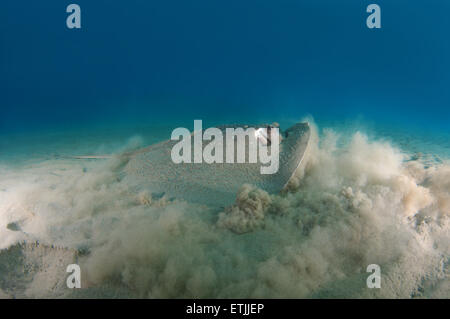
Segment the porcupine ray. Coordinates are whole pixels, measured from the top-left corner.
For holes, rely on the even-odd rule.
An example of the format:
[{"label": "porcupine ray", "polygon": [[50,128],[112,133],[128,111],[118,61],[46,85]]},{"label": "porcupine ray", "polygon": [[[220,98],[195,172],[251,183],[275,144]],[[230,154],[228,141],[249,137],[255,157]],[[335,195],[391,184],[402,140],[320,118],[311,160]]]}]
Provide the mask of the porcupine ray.
[{"label": "porcupine ray", "polygon": [[[125,160],[119,175],[122,180],[130,185],[131,189],[137,192],[145,191],[158,196],[164,196],[212,206],[226,206],[232,204],[240,187],[246,183],[257,187],[272,194],[278,193],[284,189],[297,169],[302,163],[307,150],[310,138],[310,127],[308,123],[297,123],[285,131],[280,131],[279,154],[279,170],[273,174],[261,174],[261,167],[265,166],[258,155],[256,163],[225,163],[226,146],[223,142],[223,163],[174,163],[171,157],[171,150],[178,141],[172,140],[164,141],[136,151],[119,155]],[[224,134],[227,128],[249,127],[266,130],[274,126],[247,126],[227,125],[218,127]],[[79,156],[76,158],[104,158],[109,156]],[[248,159],[249,144],[245,142],[245,154]],[[203,148],[211,141],[202,140]],[[276,141],[269,141],[269,149],[271,148],[270,144]],[[235,156],[237,154],[235,145]]]}]

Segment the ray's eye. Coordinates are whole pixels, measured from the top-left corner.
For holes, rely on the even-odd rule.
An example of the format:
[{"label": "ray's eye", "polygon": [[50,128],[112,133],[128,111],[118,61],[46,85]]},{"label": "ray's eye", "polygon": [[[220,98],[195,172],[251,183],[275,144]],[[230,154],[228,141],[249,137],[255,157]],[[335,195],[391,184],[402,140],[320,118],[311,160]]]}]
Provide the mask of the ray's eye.
[{"label": "ray's eye", "polygon": [[264,145],[271,145],[271,126],[269,126],[265,128],[260,128],[255,131],[255,135],[258,140]]}]

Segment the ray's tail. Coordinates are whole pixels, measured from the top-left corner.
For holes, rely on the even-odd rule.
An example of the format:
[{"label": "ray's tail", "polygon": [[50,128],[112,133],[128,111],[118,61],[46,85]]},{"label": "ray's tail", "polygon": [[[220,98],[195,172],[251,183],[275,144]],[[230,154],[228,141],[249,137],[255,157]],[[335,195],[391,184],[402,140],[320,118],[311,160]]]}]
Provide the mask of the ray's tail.
[{"label": "ray's tail", "polygon": [[70,156],[70,158],[75,159],[109,159],[113,157],[112,155],[89,155],[87,156]]}]

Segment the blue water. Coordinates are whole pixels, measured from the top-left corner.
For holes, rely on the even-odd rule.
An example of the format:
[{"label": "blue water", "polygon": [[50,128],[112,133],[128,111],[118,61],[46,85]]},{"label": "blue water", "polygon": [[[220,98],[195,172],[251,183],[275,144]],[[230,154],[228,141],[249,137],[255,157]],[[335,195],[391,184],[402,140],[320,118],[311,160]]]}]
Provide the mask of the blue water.
[{"label": "blue water", "polygon": [[294,121],[310,113],[318,122],[361,121],[439,135],[449,133],[450,103],[450,40],[448,36],[450,21],[447,17],[450,3],[444,0],[418,1],[377,1],[382,10],[382,29],[369,30],[365,23],[369,1],[351,0],[346,1],[240,0],[218,1],[197,0],[143,1],[77,1],[82,11],[82,29],[70,30],[65,26],[67,1],[35,1],[31,2],[7,0],[2,2],[0,13],[0,133],[56,130],[144,125],[154,125],[158,123],[192,125],[193,120],[199,118],[212,123],[269,120]]}]

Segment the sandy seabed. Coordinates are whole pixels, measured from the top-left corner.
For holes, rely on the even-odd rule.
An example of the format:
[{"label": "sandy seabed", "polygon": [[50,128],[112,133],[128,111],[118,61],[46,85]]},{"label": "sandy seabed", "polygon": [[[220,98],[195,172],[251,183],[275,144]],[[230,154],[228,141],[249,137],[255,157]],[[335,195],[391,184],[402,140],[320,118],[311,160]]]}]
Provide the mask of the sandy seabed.
[{"label": "sandy seabed", "polygon": [[[89,161],[52,157],[36,160],[32,158],[20,164],[3,161],[0,167],[0,298],[26,297],[63,298],[92,297],[201,298],[450,298],[449,262],[450,250],[450,165],[448,159],[415,152],[395,146],[383,139],[369,138],[359,131],[343,138],[337,130],[325,129],[319,134],[315,127],[313,139],[304,167],[290,183],[288,192],[274,196],[248,185],[243,186],[234,204],[220,211],[204,206],[183,201],[154,198],[147,192],[135,193],[118,177],[117,159]],[[82,271],[82,289],[71,290],[66,287],[66,265],[76,262]],[[380,289],[367,289],[368,264],[379,264],[382,273]],[[139,147],[143,140],[135,137],[117,150]]]}]

